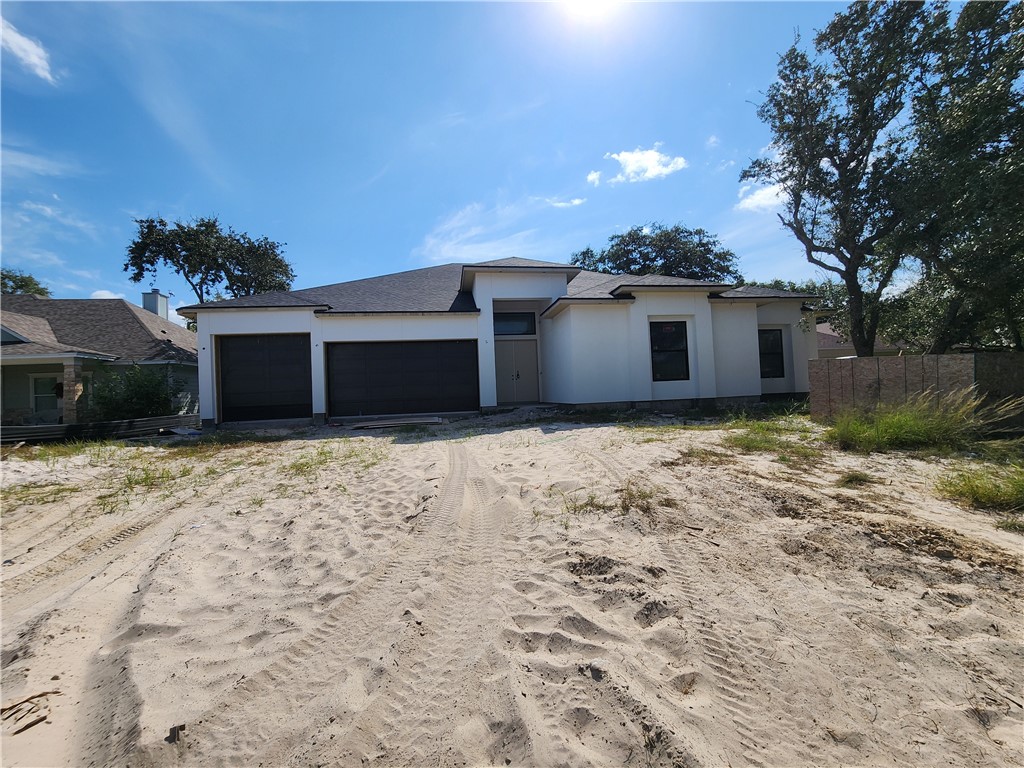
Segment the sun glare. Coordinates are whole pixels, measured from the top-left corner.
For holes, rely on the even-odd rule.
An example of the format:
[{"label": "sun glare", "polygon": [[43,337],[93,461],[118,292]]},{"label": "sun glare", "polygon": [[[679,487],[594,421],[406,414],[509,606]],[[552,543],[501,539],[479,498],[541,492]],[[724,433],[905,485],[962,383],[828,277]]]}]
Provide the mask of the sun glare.
[{"label": "sun glare", "polygon": [[621,4],[620,0],[560,0],[560,4],[568,17],[574,20],[586,23],[599,23],[609,19]]}]

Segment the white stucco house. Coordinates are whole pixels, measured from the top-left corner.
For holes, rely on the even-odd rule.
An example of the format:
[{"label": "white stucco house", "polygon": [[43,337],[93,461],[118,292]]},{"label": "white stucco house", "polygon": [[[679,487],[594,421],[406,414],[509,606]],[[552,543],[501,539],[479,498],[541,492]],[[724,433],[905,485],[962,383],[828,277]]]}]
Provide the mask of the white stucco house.
[{"label": "white stucco house", "polygon": [[476,411],[523,403],[660,405],[666,407],[710,402],[732,403],[809,390],[807,360],[817,356],[813,321],[800,325],[808,295],[660,276],[611,275],[584,271],[569,265],[513,258],[481,263],[443,265],[338,284],[188,306],[177,311],[197,321],[201,416],[205,426],[237,421],[308,418],[313,422],[376,415]]}]

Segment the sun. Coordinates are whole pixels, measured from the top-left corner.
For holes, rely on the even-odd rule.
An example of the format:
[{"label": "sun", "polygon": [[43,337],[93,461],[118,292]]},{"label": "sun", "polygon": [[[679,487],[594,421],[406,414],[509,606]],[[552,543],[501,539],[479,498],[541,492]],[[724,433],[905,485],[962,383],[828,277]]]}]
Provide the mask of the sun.
[{"label": "sun", "polygon": [[610,18],[621,4],[621,0],[559,0],[559,4],[570,19],[585,23],[601,23]]}]

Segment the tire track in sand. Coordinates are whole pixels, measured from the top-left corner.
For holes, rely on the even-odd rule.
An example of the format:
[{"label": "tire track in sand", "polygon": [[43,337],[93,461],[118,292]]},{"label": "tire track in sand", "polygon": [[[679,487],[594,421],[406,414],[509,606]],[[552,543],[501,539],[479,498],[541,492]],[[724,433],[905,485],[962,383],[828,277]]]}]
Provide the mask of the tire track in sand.
[{"label": "tire track in sand", "polygon": [[[695,621],[697,634],[714,689],[714,693],[727,713],[737,736],[742,758],[746,764],[760,768],[765,767],[763,743],[769,736],[757,729],[753,715],[759,710],[752,688],[747,681],[748,663],[764,651],[747,640],[740,625],[734,623],[721,630],[716,629],[720,617],[711,615],[704,598],[694,585],[703,584],[712,571],[703,564],[704,554],[688,542],[684,548],[678,536],[674,542],[662,534],[657,536],[657,544],[671,584],[687,601],[689,614]],[[586,452],[618,482],[625,482],[626,476],[621,466],[607,457],[594,452]],[[744,674],[738,675],[740,669]]]},{"label": "tire track in sand", "polygon": [[[474,502],[465,505],[468,463],[464,445],[448,444],[449,468],[436,497],[418,517],[414,528],[375,568],[319,619],[316,628],[287,647],[276,661],[239,683],[188,726],[186,737],[172,750],[158,742],[144,746],[135,754],[146,764],[174,764],[184,758],[189,764],[286,765],[324,728],[341,729],[348,723],[357,728],[361,714],[373,708],[373,715],[386,710],[386,695],[392,688],[413,687],[414,675],[401,669],[395,649],[410,636],[418,635],[420,627],[410,618],[423,600],[422,587],[443,579],[440,607],[424,616],[438,615],[438,626],[444,627],[443,605],[471,594],[491,563],[482,553],[493,548],[498,536],[496,522],[481,511],[491,507],[479,503],[478,480],[469,483]],[[465,641],[452,629],[444,629],[423,654],[425,663],[443,651],[446,643]],[[276,716],[282,708],[261,709],[260,702],[267,697],[287,704],[285,717]],[[435,669],[438,687],[449,684],[443,664],[425,664]],[[326,745],[319,746],[314,754],[321,755]]]},{"label": "tire track in sand", "polygon": [[463,497],[456,504],[455,535],[447,552],[440,586],[418,617],[409,617],[413,628],[392,647],[394,662],[373,701],[347,721],[339,719],[321,731],[317,749],[307,749],[291,763],[304,764],[315,758],[332,764],[353,765],[372,763],[415,766],[466,762],[467,752],[478,754],[491,738],[490,727],[500,720],[514,720],[514,710],[495,720],[480,717],[485,710],[493,709],[494,699],[511,699],[492,687],[496,679],[493,651],[500,628],[501,611],[491,599],[507,562],[501,551],[508,502],[495,499],[497,492],[484,480],[474,460],[466,460],[460,445],[455,456],[467,466]]}]

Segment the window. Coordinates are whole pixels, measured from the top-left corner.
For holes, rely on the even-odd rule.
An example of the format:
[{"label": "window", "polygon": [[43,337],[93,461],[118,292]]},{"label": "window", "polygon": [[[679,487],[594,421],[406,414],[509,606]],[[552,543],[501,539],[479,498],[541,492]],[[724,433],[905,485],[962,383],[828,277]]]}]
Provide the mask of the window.
[{"label": "window", "polygon": [[670,381],[689,380],[690,376],[689,371],[686,321],[672,321],[670,322],[650,322],[650,329],[653,381]]},{"label": "window", "polygon": [[57,388],[58,380],[57,376],[41,375],[31,375],[32,408],[34,413],[40,413],[50,411],[56,411],[58,407]]},{"label": "window", "polygon": [[758,334],[760,365],[760,374],[762,379],[785,378],[785,367],[783,353],[782,329],[759,329]]},{"label": "window", "polygon": [[536,335],[536,315],[532,312],[494,313],[494,335]]}]

